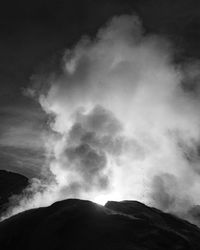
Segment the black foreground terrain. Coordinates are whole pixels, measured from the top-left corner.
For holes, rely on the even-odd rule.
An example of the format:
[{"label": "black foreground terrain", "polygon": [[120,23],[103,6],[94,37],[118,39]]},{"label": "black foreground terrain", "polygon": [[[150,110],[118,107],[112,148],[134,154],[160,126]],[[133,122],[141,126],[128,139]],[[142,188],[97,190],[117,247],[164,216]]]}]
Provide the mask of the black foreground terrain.
[{"label": "black foreground terrain", "polygon": [[148,207],[143,204],[136,201],[109,202],[104,206],[98,205],[89,201],[73,199],[69,199],[55,203],[48,207],[40,208],[26,211],[1,222],[0,225],[0,250],[16,249],[23,250],[76,250],[81,249],[90,250],[147,250],[145,249],[160,250],[164,249],[171,250],[176,249],[178,250],[183,249],[188,250],[192,249],[196,250],[200,249],[200,229],[197,227],[187,222],[153,208]]}]

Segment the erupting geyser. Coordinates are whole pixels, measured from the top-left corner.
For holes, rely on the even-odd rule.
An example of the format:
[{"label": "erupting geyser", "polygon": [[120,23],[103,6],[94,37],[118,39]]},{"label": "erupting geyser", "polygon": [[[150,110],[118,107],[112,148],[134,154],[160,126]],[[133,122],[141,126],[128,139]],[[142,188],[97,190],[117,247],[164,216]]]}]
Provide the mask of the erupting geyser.
[{"label": "erupting geyser", "polygon": [[115,200],[134,199],[185,216],[187,212],[195,203],[199,203],[200,178],[198,165],[199,161],[197,149],[199,143],[200,121],[200,103],[198,98],[192,93],[183,88],[183,83],[186,79],[188,85],[196,75],[191,73],[198,67],[198,63],[185,65],[175,65],[173,61],[173,54],[174,50],[170,42],[156,35],[144,35],[140,22],[137,17],[125,15],[113,18],[104,28],[100,29],[94,39],[83,37],[74,48],[65,52],[62,63],[62,73],[51,73],[46,79],[40,75],[33,76],[34,82],[31,88],[27,90],[27,94],[34,96],[39,102],[43,110],[52,117],[46,139],[47,162],[44,168],[44,173],[50,172],[49,176],[41,177],[41,180],[33,180],[28,192],[32,192],[29,198],[23,196],[17,206],[10,210],[10,214],[29,208],[47,205],[55,201],[72,197],[92,200],[98,203],[104,203],[108,200]]}]

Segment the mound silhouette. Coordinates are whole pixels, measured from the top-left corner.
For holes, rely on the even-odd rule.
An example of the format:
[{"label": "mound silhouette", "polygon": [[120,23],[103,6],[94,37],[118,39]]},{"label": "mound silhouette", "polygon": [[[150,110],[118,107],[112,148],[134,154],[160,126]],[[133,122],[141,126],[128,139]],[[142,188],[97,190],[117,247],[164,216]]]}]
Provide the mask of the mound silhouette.
[{"label": "mound silhouette", "polygon": [[151,208],[136,201],[108,202],[104,207],[89,201],[72,199],[62,201],[57,202],[50,206],[26,211],[1,222],[0,225],[0,248],[3,250],[26,250],[61,250],[65,249],[72,250],[114,250],[145,250],[149,249],[154,250],[160,250],[164,249],[171,250],[175,249],[196,250],[200,249],[200,229],[186,221],[177,218],[169,214],[164,213],[154,208]]},{"label": "mound silhouette", "polygon": [[2,213],[8,208],[9,204],[9,199],[12,195],[16,195],[21,193],[24,188],[27,187],[28,183],[28,178],[25,177],[25,176],[15,173],[3,170],[0,170],[0,214]]}]

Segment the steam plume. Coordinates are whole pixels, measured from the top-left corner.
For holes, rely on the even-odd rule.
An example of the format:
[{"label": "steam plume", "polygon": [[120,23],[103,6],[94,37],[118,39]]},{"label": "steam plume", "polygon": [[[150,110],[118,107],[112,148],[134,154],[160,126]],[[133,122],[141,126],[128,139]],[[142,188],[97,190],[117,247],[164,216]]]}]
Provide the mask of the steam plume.
[{"label": "steam plume", "polygon": [[50,173],[45,180],[35,181],[30,188],[33,192],[30,198],[20,199],[19,206],[14,208],[13,212],[37,206],[42,206],[63,198],[75,197],[89,199],[99,202],[109,200],[135,199],[188,218],[193,206],[199,204],[200,176],[199,157],[200,105],[197,81],[199,74],[199,67],[198,62],[175,65],[173,56],[174,49],[170,42],[163,38],[156,35],[145,35],[140,22],[136,16],[125,15],[114,18],[104,27],[98,31],[95,40],[84,36],[74,48],[65,52],[62,62],[62,73],[53,73],[45,79],[45,84],[41,85],[43,76],[35,76],[37,86],[26,91],[37,96],[43,110],[51,117],[50,128],[46,146],[47,156],[47,163],[45,167]]}]

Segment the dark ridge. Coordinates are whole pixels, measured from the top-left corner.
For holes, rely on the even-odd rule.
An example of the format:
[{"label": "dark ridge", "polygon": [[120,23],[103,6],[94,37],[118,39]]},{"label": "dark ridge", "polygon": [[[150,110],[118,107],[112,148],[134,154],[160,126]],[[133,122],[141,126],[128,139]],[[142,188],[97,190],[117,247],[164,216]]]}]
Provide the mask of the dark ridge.
[{"label": "dark ridge", "polygon": [[29,210],[9,218],[0,223],[0,245],[2,250],[36,250],[59,250],[63,249],[74,250],[161,250],[192,250],[196,250],[200,249],[200,229],[197,227],[185,221],[135,201],[109,202],[104,206],[99,205],[89,201],[73,199],[59,201],[48,207]]},{"label": "dark ridge", "polygon": [[8,205],[9,199],[12,195],[16,195],[21,193],[26,186],[27,188],[28,182],[28,178],[25,177],[25,176],[15,173],[3,170],[0,170],[0,214],[4,212],[7,209]]}]

